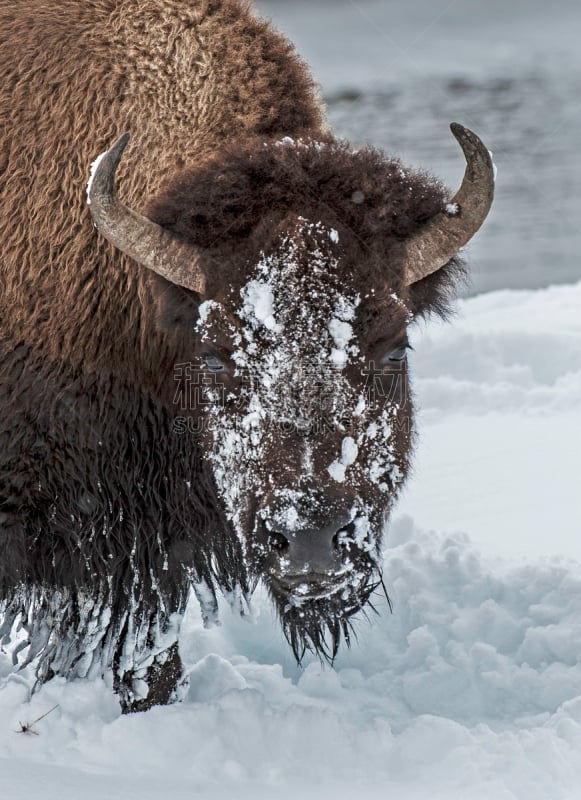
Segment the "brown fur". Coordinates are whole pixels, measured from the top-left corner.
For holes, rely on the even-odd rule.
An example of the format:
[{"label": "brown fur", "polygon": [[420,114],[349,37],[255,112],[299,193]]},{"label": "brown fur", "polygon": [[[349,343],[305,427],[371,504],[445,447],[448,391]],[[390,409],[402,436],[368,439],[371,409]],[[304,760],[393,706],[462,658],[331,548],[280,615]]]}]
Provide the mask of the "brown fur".
[{"label": "brown fur", "polygon": [[[99,370],[126,371],[129,361],[141,378],[144,366],[155,371],[158,365],[147,363],[160,346],[151,347],[151,328],[139,299],[142,272],[95,237],[84,196],[88,165],[125,129],[133,135],[121,169],[122,198],[138,210],[155,193],[166,176],[186,165],[200,164],[224,142],[250,135],[294,134],[321,127],[321,113],[310,76],[288,42],[266,23],[251,16],[248,2],[209,0],[104,0],[97,2],[72,0],[19,2],[0,0],[0,126],[4,167],[0,181],[0,218],[2,222],[0,297],[3,324],[16,334],[21,325],[26,327],[28,342],[48,356],[55,355],[77,365],[98,362]],[[90,319],[92,337],[81,334]]]},{"label": "brown fur", "polygon": [[[119,172],[120,198],[184,237],[209,249],[208,291],[233,311],[237,296],[260,252],[274,248],[276,238],[296,213],[333,225],[341,234],[343,282],[365,293],[356,326],[365,353],[405,327],[401,309],[390,307],[389,294],[396,290],[415,314],[445,310],[447,293],[461,269],[457,261],[409,290],[402,285],[401,243],[442,207],[444,189],[424,175],[400,175],[400,165],[370,148],[357,153],[328,136],[313,80],[287,40],[251,13],[249,3],[235,0],[0,0],[0,596],[6,599],[5,637],[20,614],[29,614],[30,660],[39,654],[38,676],[86,674],[101,658],[103,670],[113,665],[124,705],[139,708],[169,700],[177,669],[175,647],[168,645],[171,679],[159,678],[159,689],[143,701],[132,696],[132,668],[122,665],[123,646],[141,630],[138,649],[146,653],[157,625],[167,632],[172,612],[182,612],[191,580],[242,594],[249,588],[248,566],[227,522],[197,440],[173,435],[174,365],[191,357],[199,297],[148,274],[95,235],[83,193],[90,162],[126,129],[132,136]],[[78,592],[93,596],[94,614],[113,611],[98,641],[90,640],[91,625]],[[344,626],[330,605],[321,612],[336,646]],[[287,633],[296,653],[306,641],[292,620]],[[401,465],[406,471],[410,430],[398,442]],[[314,623],[307,637],[316,650],[323,650],[321,630]],[[274,144],[285,135],[304,140],[304,147],[285,147]],[[364,192],[364,203],[353,203],[353,191]],[[85,666],[89,639],[93,666]],[[154,683],[164,661],[152,666]]]},{"label": "brown fur", "polygon": [[[207,268],[208,294],[212,298],[229,286],[236,290],[246,282],[248,274],[240,268],[241,263],[254,264],[261,251],[268,251],[285,219],[298,208],[306,219],[321,220],[340,231],[342,267],[356,287],[388,288],[404,296],[414,316],[445,309],[447,298],[445,274],[458,278],[461,268],[457,261],[439,273],[427,294],[423,285],[404,286],[405,273],[398,245],[441,209],[445,195],[445,188],[430,175],[403,168],[398,160],[387,160],[383,153],[371,147],[353,151],[349,144],[324,135],[298,140],[297,147],[281,145],[280,137],[255,137],[229,143],[199,166],[171,177],[146,210],[149,217],[178,235],[207,250],[209,264]],[[364,202],[353,202],[353,195],[360,192]]]}]

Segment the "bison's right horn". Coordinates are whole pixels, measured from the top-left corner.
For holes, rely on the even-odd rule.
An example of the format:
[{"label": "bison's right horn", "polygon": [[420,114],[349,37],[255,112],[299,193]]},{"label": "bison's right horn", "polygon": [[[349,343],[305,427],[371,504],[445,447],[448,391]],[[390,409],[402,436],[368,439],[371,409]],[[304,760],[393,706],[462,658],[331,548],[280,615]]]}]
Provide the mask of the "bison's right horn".
[{"label": "bison's right horn", "polygon": [[129,140],[129,134],[125,132],[110,149],[100,156],[94,164],[87,189],[88,203],[95,226],[104,237],[121,251],[139,263],[173,283],[203,294],[205,287],[205,279],[200,267],[202,251],[192,245],[188,245],[154,222],[124,206],[118,199],[115,186],[115,173],[124,150]]},{"label": "bison's right horn", "polygon": [[492,202],[494,191],[494,166],[489,152],[477,135],[468,129],[456,123],[452,123],[451,130],[463,150],[466,160],[466,166],[464,178],[460,187],[453,199],[448,204],[447,209],[440,212],[426,224],[424,228],[405,243],[407,270],[406,283],[411,284],[435,272],[447,263],[472,237],[484,222]]}]

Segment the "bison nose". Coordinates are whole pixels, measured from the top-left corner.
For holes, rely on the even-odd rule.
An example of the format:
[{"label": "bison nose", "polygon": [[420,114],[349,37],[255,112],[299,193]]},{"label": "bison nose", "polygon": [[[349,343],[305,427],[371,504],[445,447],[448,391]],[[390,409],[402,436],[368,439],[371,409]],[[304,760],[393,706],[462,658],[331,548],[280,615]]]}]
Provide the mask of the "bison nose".
[{"label": "bison nose", "polygon": [[265,525],[268,535],[269,548],[279,556],[282,565],[287,576],[311,574],[327,574],[335,571],[341,566],[343,550],[340,538],[341,533],[350,527],[352,519],[348,516],[334,520],[321,527],[313,528],[291,529],[275,522],[266,520]]}]

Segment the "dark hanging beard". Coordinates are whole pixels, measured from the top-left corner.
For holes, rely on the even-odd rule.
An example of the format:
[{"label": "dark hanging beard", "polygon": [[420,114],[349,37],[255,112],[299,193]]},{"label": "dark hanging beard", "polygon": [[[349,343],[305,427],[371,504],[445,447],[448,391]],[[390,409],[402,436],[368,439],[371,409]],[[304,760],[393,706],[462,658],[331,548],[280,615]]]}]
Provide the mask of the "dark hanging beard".
[{"label": "dark hanging beard", "polygon": [[[355,615],[359,612],[365,613],[366,607],[375,612],[371,598],[378,589],[385,589],[378,565],[369,563],[361,581],[354,587],[344,587],[335,595],[306,600],[299,605],[293,605],[287,596],[279,593],[269,586],[269,592],[277,611],[283,633],[292,650],[298,665],[308,652],[318,656],[320,660],[332,664],[342,643],[349,647],[354,636],[353,626]],[[391,604],[386,592],[386,597],[391,610]]]}]

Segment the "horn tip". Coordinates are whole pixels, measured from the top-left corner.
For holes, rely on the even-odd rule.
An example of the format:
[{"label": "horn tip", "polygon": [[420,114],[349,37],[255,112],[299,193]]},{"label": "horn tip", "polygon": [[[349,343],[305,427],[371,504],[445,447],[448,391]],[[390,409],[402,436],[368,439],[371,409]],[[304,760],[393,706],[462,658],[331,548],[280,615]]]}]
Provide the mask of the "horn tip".
[{"label": "horn tip", "polygon": [[129,141],[130,137],[129,132],[125,132],[118,138],[108,151],[108,155],[113,158],[115,163],[118,163]]},{"label": "horn tip", "polygon": [[474,132],[457,122],[452,122],[450,125],[450,130],[457,141],[461,144],[464,142],[470,142],[473,144],[480,144],[480,139]]},{"label": "horn tip", "polygon": [[484,164],[491,173],[495,170],[490,153],[478,135],[469,129],[459,123],[454,122],[449,125],[451,131],[469,161],[473,158],[477,158]]},{"label": "horn tip", "polygon": [[91,166],[91,174],[87,188],[87,200],[91,210],[91,214],[96,224],[99,217],[101,206],[110,202],[115,196],[115,173],[131,135],[125,131],[111,147],[99,156]]}]

